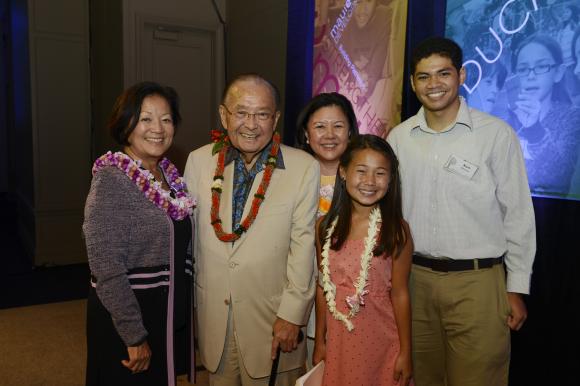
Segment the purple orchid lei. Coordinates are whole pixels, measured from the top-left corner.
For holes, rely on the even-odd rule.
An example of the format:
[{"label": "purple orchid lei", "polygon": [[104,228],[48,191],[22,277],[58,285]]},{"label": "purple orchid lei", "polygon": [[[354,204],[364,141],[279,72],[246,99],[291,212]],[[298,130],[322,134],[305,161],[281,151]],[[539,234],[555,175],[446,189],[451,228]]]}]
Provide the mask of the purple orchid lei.
[{"label": "purple orchid lei", "polygon": [[175,166],[166,158],[162,159],[159,164],[171,189],[175,194],[175,198],[171,197],[170,193],[162,188],[161,183],[156,181],[152,173],[145,169],[140,168],[141,163],[140,159],[136,161],[124,153],[120,152],[113,153],[110,151],[97,159],[94,163],[91,174],[95,175],[98,171],[110,166],[115,167],[122,171],[143,192],[144,196],[159,208],[165,211],[172,219],[181,220],[188,216],[192,215],[196,203],[194,199],[188,194],[186,185]]}]

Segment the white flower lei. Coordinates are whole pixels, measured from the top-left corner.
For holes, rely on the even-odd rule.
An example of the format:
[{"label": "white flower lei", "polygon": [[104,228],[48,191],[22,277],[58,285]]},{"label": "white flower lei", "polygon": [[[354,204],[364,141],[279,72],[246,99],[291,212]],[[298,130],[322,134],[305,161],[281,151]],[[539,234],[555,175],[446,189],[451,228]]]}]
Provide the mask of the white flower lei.
[{"label": "white flower lei", "polygon": [[324,245],[321,254],[322,259],[321,263],[322,273],[322,286],[329,309],[334,318],[344,323],[348,331],[352,331],[355,327],[351,321],[359,311],[362,304],[364,307],[364,296],[370,292],[364,288],[368,285],[368,273],[376,244],[376,237],[379,231],[379,224],[381,221],[381,215],[379,207],[375,207],[371,212],[369,216],[369,224],[367,236],[364,241],[364,251],[361,257],[361,267],[359,276],[354,283],[355,290],[355,294],[351,296],[347,296],[345,300],[350,309],[347,315],[337,310],[335,301],[336,291],[336,285],[331,281],[329,263],[329,252],[332,236],[338,220],[338,215],[334,220],[328,229]]}]

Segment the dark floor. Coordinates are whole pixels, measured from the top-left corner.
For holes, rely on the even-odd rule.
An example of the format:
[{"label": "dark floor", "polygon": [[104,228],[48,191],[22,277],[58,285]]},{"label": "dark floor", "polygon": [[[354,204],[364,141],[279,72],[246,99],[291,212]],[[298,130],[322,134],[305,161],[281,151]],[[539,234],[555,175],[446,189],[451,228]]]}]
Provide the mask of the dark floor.
[{"label": "dark floor", "polygon": [[0,193],[0,309],[86,298],[88,290],[89,271],[87,264],[81,264],[53,267],[42,267],[34,266],[31,259],[26,253],[22,245],[17,226],[17,206],[15,202],[8,194]]}]

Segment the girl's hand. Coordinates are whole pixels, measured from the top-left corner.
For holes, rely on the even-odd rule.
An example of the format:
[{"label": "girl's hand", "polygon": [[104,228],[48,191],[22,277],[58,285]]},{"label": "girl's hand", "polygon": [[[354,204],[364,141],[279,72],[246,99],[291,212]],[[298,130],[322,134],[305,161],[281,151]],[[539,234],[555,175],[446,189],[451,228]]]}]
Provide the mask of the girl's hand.
[{"label": "girl's hand", "polygon": [[324,342],[315,342],[313,354],[313,366],[315,366],[320,362],[325,359],[326,353],[326,346]]},{"label": "girl's hand", "polygon": [[395,363],[394,374],[394,379],[398,385],[404,386],[408,386],[412,376],[412,364],[411,355],[409,354],[400,353],[397,358]]},{"label": "girl's hand", "polygon": [[128,355],[130,360],[121,360],[122,364],[130,370],[131,370],[133,374],[141,372],[146,371],[149,367],[151,356],[151,350],[146,340],[145,342],[138,346],[127,347]]}]

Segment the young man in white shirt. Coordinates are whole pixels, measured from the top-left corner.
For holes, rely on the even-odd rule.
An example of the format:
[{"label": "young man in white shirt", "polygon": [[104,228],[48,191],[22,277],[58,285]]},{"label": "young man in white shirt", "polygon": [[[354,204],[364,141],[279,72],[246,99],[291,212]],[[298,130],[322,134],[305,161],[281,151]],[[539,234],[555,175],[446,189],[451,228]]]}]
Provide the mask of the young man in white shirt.
[{"label": "young man in white shirt", "polygon": [[516,134],[508,124],[490,115],[468,107],[458,90],[465,80],[461,48],[451,40],[443,38],[431,38],[420,43],[413,53],[411,67],[411,85],[422,105],[418,113],[393,129],[387,139],[399,157],[402,180],[404,217],[410,224],[415,244],[412,273],[414,375],[416,386],[496,386],[507,385],[510,353],[510,329],[519,330],[528,315],[521,294],[528,294],[535,249],[535,220],[523,158]]}]

